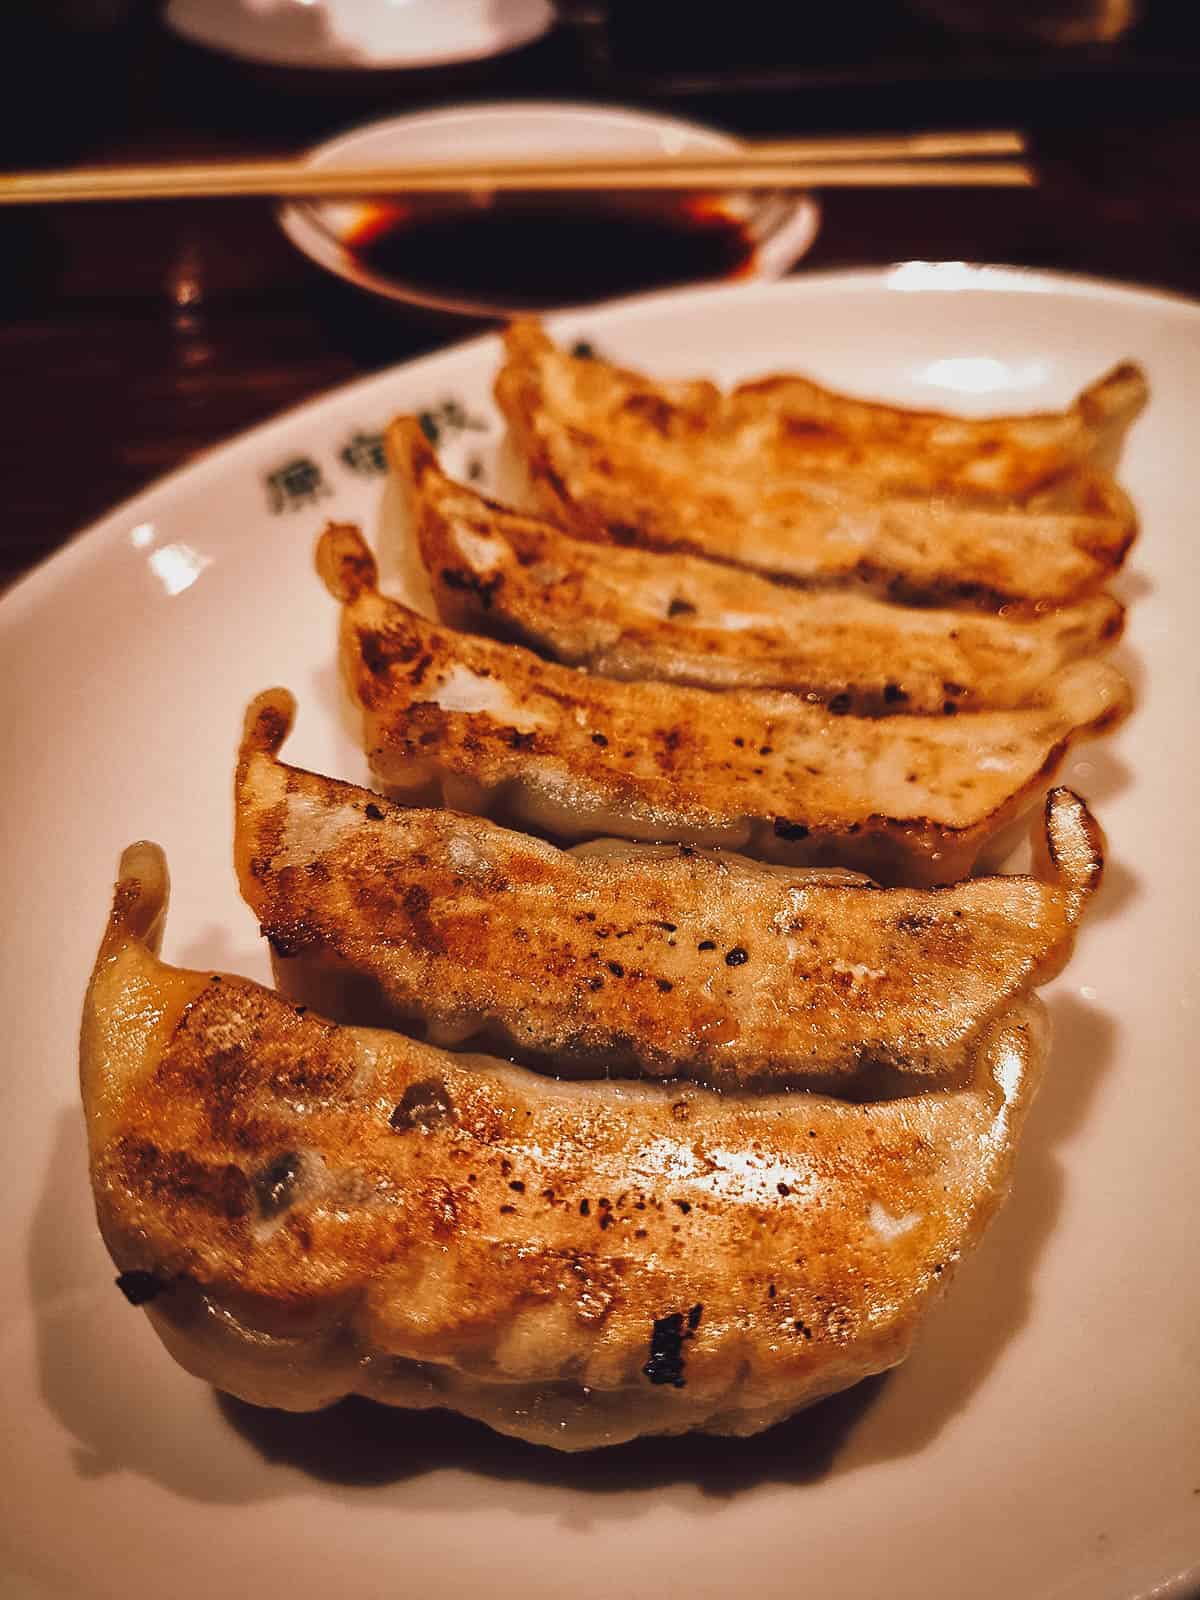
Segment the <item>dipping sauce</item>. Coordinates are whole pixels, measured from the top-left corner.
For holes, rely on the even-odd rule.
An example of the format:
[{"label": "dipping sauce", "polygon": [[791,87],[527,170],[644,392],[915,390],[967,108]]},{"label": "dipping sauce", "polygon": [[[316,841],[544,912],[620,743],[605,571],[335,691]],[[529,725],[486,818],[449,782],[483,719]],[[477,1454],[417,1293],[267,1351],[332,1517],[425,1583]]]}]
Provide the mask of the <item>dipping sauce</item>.
[{"label": "dipping sauce", "polygon": [[453,201],[379,204],[371,209],[342,241],[364,267],[381,277],[441,298],[508,307],[535,307],[588,302],[670,284],[742,276],[752,267],[755,245],[745,219],[734,215],[717,196],[669,194],[645,195],[552,196],[502,194],[476,204]]}]

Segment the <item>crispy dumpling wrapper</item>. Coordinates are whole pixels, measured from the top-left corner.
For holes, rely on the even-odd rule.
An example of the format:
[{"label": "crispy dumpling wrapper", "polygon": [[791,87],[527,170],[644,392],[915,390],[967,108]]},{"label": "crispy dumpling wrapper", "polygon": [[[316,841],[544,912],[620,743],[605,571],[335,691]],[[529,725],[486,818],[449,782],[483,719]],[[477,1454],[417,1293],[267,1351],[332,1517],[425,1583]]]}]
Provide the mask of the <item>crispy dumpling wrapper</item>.
[{"label": "crispy dumpling wrapper", "polygon": [[1076,794],[1055,789],[1032,832],[1041,875],[978,878],[940,890],[880,889],[865,877],[757,864],[732,854],[607,841],[569,852],[466,814],[393,805],[372,792],[285,765],[277,756],[295,710],[285,690],[262,694],[249,708],[235,787],[235,858],[242,892],[271,942],[276,977],[287,994],[347,1020],[383,1020],[452,1047],[472,1043],[559,1073],[687,1077],[721,1087],[827,1087],[860,1098],[964,1079],[981,1037],[997,1015],[1055,975],[1069,957],[1079,920],[1102,875],[1100,832]]},{"label": "crispy dumpling wrapper", "polygon": [[582,360],[556,347],[535,322],[511,326],[494,392],[541,507],[578,537],[697,554],[803,584],[866,583],[894,598],[997,606],[1062,604],[1097,590],[1120,566],[1137,531],[1133,507],[1098,461],[1146,399],[1146,379],[1138,367],[1126,362],[1093,385],[1064,413],[974,420],[855,401],[798,378],[767,378],[724,394],[707,382],[662,383],[598,359]]},{"label": "crispy dumpling wrapper", "polygon": [[1122,632],[1124,609],[1110,594],[1098,594],[1034,617],[891,604],[855,587],[822,590],[791,587],[701,556],[594,543],[569,536],[550,521],[498,505],[444,475],[416,417],[401,417],[387,430],[388,459],[409,507],[410,520],[442,620],[454,627],[529,646],[544,657],[615,679],[647,679],[713,689],[785,689],[857,714],[943,713],[948,702],[960,710],[1027,706],[1060,668],[1114,644]]},{"label": "crispy dumpling wrapper", "polygon": [[415,805],[438,801],[569,842],[600,835],[728,848],[765,860],[860,869],[883,881],[929,884],[955,881],[969,872],[985,842],[1037,801],[1073,741],[1113,728],[1129,710],[1130,688],[1116,668],[1097,660],[1077,661],[1047,682],[1034,705],[1017,710],[873,719],[840,715],[795,695],[769,691],[717,693],[665,684],[618,682],[543,661],[526,649],[448,630],[378,592],[375,561],[355,527],[329,527],[318,545],[318,566],[328,587],[341,601],[340,656],[344,681],[363,714],[363,741],[375,779],[393,797]]},{"label": "crispy dumpling wrapper", "polygon": [[968,1086],[858,1105],[814,1095],[722,1095],[676,1084],[560,1083],[486,1057],[454,1056],[396,1034],[337,1026],[239,977],[174,969],[156,958],[168,891],[164,858],[155,845],[127,850],[83,1014],[81,1076],[97,1217],[123,1286],[187,1370],[252,1403],[305,1411],[355,1392],[401,1406],[454,1408],[522,1438],[569,1450],[694,1429],[746,1435],[905,1357],[921,1318],[982,1234],[1007,1189],[1015,1144],[1040,1072],[1047,1034],[1040,1004],[1026,1000],[997,1016],[979,1041]]}]

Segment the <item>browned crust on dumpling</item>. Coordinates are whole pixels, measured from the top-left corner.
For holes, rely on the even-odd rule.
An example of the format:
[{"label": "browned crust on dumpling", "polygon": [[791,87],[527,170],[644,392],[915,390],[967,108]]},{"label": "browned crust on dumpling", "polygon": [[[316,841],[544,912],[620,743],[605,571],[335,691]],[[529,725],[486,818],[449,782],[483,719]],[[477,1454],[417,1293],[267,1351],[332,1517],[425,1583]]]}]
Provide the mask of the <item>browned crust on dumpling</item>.
[{"label": "browned crust on dumpling", "polygon": [[851,866],[892,881],[949,882],[965,875],[986,839],[1035,801],[1074,740],[1113,727],[1129,709],[1129,687],[1116,669],[1097,661],[1079,662],[1051,679],[1037,705],[1022,710],[879,719],[848,718],[782,693],[716,693],[655,683],[624,684],[546,662],[518,647],[470,637],[430,622],[371,587],[370,555],[355,528],[331,526],[320,542],[317,561],[328,586],[342,600],[341,661],[346,684],[364,714],[364,743],[375,777],[392,796],[419,804],[435,799],[564,840],[603,835],[726,847],[767,860]]},{"label": "browned crust on dumpling", "polygon": [[451,1405],[506,1431],[568,1449],[695,1427],[745,1433],[904,1357],[920,1317],[982,1232],[1006,1190],[1013,1150],[1044,1054],[1044,1029],[1036,1003],[1003,1014],[981,1042],[971,1087],[861,1106],[808,1095],[737,1097],[677,1086],[558,1084],[484,1057],[454,1057],[394,1034],[336,1027],[245,980],[163,967],[138,933],[161,914],[166,881],[160,853],[144,845],[128,857],[84,1011],[81,1070],[97,1216],[124,1285],[188,1368],[253,1402],[307,1410],[354,1391],[406,1405]]},{"label": "browned crust on dumpling", "polygon": [[1036,827],[1046,875],[981,878],[940,890],[880,889],[865,879],[760,865],[730,854],[602,842],[572,853],[461,813],[396,806],[367,790],[285,765],[276,756],[293,705],[283,690],[261,695],[248,710],[235,792],[235,859],[242,891],[272,945],[276,975],[285,992],[334,1016],[397,1023],[437,1043],[483,1047],[568,1074],[680,1076],[727,1087],[835,1086],[860,1098],[891,1084],[955,1080],[995,1016],[1062,969],[1103,858],[1097,833],[1079,797],[1058,789]]},{"label": "browned crust on dumpling", "polygon": [[[1097,590],[1121,564],[1137,530],[1134,509],[1109,474],[1092,465],[1093,452],[1136,411],[1146,394],[1143,374],[1129,363],[1116,369],[1063,414],[970,421],[847,400],[799,379],[744,386],[725,397],[710,385],[660,383],[599,360],[580,360],[555,347],[535,323],[510,327],[495,393],[541,506],[578,537],[695,553],[799,584],[863,582],[895,599],[990,605],[1063,604]],[[781,395],[795,397],[790,413]]]},{"label": "browned crust on dumpling", "polygon": [[960,710],[1024,706],[1060,667],[1112,645],[1122,632],[1124,609],[1111,595],[1097,595],[1033,618],[883,603],[860,588],[805,590],[700,557],[574,539],[548,520],[509,509],[446,477],[416,418],[400,417],[387,430],[388,459],[409,505],[410,520],[442,619],[452,626],[526,645],[548,658],[617,679],[647,679],[713,689],[780,688],[859,714],[942,713],[949,698]]}]

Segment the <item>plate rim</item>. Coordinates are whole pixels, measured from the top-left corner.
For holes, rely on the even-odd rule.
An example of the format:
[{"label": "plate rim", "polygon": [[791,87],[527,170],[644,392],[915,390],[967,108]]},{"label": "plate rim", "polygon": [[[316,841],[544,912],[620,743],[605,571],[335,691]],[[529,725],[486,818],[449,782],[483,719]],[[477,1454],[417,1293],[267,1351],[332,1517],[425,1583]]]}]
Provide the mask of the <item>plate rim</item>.
[{"label": "plate rim", "polygon": [[[542,319],[553,328],[585,317],[616,318],[629,311],[650,313],[665,302],[787,297],[834,289],[912,293],[1059,292],[1085,299],[1109,299],[1170,311],[1200,322],[1200,298],[1131,281],[1081,273],[980,262],[911,259],[884,266],[838,268],[801,272],[776,280],[677,286],[550,312]],[[0,597],[0,628],[7,627],[36,602],[38,594],[99,548],[126,519],[147,520],[145,509],[187,477],[207,474],[220,465],[225,455],[265,439],[272,431],[303,422],[329,404],[394,380],[400,374],[419,377],[422,368],[480,351],[500,337],[499,327],[440,345],[432,350],[344,380],[206,447],[70,534],[62,543],[16,579]]]}]

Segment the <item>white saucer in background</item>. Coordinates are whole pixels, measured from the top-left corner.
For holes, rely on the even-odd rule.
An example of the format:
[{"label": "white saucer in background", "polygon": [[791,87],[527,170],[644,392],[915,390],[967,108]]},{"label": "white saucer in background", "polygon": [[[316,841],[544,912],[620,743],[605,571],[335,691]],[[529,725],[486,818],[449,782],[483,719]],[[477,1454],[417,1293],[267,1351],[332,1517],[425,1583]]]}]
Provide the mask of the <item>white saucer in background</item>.
[{"label": "white saucer in background", "polygon": [[[609,106],[567,102],[497,102],[403,115],[369,124],[313,148],[307,159],[313,166],[370,165],[415,160],[527,159],[538,156],[561,157],[574,152],[595,156],[641,153],[726,152],[737,148],[737,139],[704,125],[665,115]],[[537,308],[435,294],[376,273],[347,245],[373,208],[357,202],[283,203],[278,210],[281,226],[295,245],[314,262],[347,281],[379,296],[440,311],[487,316]],[[764,229],[744,278],[771,281],[784,275],[811,246],[820,224],[820,205],[810,194],[790,193],[768,196],[730,195],[730,207],[759,213]]]},{"label": "white saucer in background", "polygon": [[484,59],[517,48],[542,36],[554,22],[550,0],[170,0],[165,13],[166,25],[187,40],[239,58],[276,66],[341,70],[393,70],[428,68]]}]

